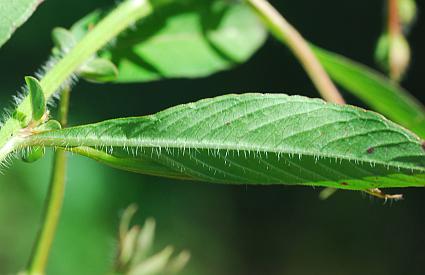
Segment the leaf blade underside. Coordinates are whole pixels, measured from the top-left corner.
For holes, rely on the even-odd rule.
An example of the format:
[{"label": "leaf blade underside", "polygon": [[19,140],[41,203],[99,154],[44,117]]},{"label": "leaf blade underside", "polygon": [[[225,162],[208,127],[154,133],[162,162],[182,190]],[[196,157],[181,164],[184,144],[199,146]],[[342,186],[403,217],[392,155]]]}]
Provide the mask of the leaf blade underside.
[{"label": "leaf blade underside", "polygon": [[425,138],[425,108],[420,102],[400,86],[383,75],[364,65],[337,54],[312,45],[312,48],[320,61],[331,77],[334,81],[349,92],[358,97],[373,109],[414,132],[422,138]]},{"label": "leaf blade underside", "polygon": [[44,0],[13,0],[15,1],[7,0],[0,0],[0,47],[9,40],[12,35],[16,30],[19,27],[30,17],[37,7]]},{"label": "leaf blade underside", "polygon": [[[242,2],[231,2],[223,0],[212,0],[202,1],[188,0],[186,1],[176,1],[156,6],[153,14],[142,21],[140,26],[119,36],[113,46],[107,48],[100,52],[101,57],[109,59],[117,66],[119,73],[115,82],[144,82],[158,80],[165,78],[189,78],[204,77],[220,71],[229,69],[248,60],[264,43],[268,34],[256,15]],[[101,11],[95,11],[77,22],[71,29],[78,40],[101,18]]]},{"label": "leaf blade underside", "polygon": [[350,106],[342,106],[326,103],[322,100],[278,94],[244,94],[240,95],[228,95],[177,106],[150,116],[117,119],[38,134],[26,139],[26,145],[40,145],[63,147],[123,170],[168,177],[222,183],[249,184],[291,184],[321,186],[358,190],[383,187],[425,186],[425,155],[420,138],[376,113]]}]

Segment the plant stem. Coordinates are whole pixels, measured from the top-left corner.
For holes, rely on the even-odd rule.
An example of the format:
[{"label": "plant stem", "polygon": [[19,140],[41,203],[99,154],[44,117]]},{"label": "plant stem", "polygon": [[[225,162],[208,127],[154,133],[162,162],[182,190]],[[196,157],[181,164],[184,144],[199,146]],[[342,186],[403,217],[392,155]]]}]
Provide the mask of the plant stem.
[{"label": "plant stem", "polygon": [[388,0],[388,31],[390,35],[396,35],[400,33],[401,31],[400,21],[399,19],[398,0]]},{"label": "plant stem", "polygon": [[310,48],[308,44],[301,35],[270,3],[265,0],[246,0],[247,2],[253,9],[263,20],[270,31],[276,38],[288,46],[304,68],[307,73],[321,95],[327,101],[339,104],[345,104],[345,101],[316,57]]},{"label": "plant stem", "polygon": [[[148,0],[127,0],[121,4],[100,22],[61,60],[39,81],[46,99],[47,100],[64,84],[81,65],[107,43],[125,29],[139,19],[146,16],[152,12],[152,8]],[[18,146],[19,140],[19,132],[22,128],[23,122],[26,126],[31,119],[31,109],[29,97],[27,95],[16,109],[16,113],[25,116],[24,122],[12,116],[6,121],[0,131],[0,163]]]},{"label": "plant stem", "polygon": [[[40,82],[45,98],[49,99],[84,62],[94,54],[109,41],[135,21],[151,12],[151,6],[147,0],[127,0],[105,18],[91,31],[51,70],[50,70]],[[42,227],[39,233],[28,267],[27,274],[32,275],[44,275],[47,264],[49,252],[50,251],[59,219],[61,208],[63,203],[66,178],[66,168],[67,164],[66,153],[61,149],[57,149],[54,156],[54,163],[52,176],[45,207]],[[20,140],[20,137],[14,137],[21,129],[22,122],[11,116],[6,122],[2,128],[0,134],[0,161],[6,157],[15,147],[19,142],[14,143],[15,140]],[[59,110],[59,120],[64,128],[67,123],[70,90],[68,86],[62,91]],[[29,122],[31,110],[29,99],[27,96],[16,109],[17,112],[26,115],[25,122]]]},{"label": "plant stem", "polygon": [[388,0],[388,12],[387,27],[389,38],[390,43],[389,54],[389,74],[391,79],[397,81],[402,73],[400,70],[400,66],[397,57],[397,49],[394,45],[395,41],[396,41],[397,37],[402,35],[402,31],[400,23],[398,4],[398,0]]},{"label": "plant stem", "polygon": [[64,88],[61,94],[60,101],[60,103],[58,113],[58,118],[60,123],[62,127],[63,128],[67,127],[68,123],[69,102],[70,100],[70,88],[69,86]]},{"label": "plant stem", "polygon": [[[55,236],[55,232],[57,227],[64,198],[65,185],[66,181],[66,171],[67,163],[66,152],[61,149],[57,149],[54,155],[53,172],[46,201],[42,226],[37,239],[28,267],[27,275],[44,275],[50,250]],[[65,88],[62,92],[60,100],[59,113],[59,120],[62,126],[66,128],[68,112],[70,92],[70,88]]]}]

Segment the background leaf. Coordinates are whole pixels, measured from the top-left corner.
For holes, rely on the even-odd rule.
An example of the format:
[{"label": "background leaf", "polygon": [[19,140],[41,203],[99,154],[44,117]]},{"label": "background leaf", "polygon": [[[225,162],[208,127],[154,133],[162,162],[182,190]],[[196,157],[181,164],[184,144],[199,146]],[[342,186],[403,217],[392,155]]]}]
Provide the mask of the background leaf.
[{"label": "background leaf", "polygon": [[[70,150],[76,145],[104,149],[109,153],[103,158],[97,155],[97,159],[117,167],[144,173],[221,183],[258,184],[295,184],[333,187],[358,190],[381,187],[395,187],[424,186],[425,172],[425,153],[420,140],[414,135],[377,114],[354,107],[328,104],[323,101],[296,96],[252,94],[222,96],[175,107],[150,116],[116,119],[88,125],[43,133],[29,138],[28,145],[66,146]],[[113,154],[113,158],[108,158],[109,154]]]},{"label": "background leaf", "polygon": [[337,54],[316,47],[312,47],[320,61],[334,81],[353,94],[358,97],[375,110],[383,114],[387,117],[396,122],[413,131],[421,137],[425,139],[425,110],[422,104],[401,87],[384,76],[368,67]]},{"label": "background leaf", "polygon": [[7,41],[19,26],[20,26],[30,17],[37,7],[43,0],[0,0],[0,47]]},{"label": "background leaf", "polygon": [[[230,68],[249,59],[264,42],[266,38],[266,32],[260,22],[247,6],[242,3],[220,0],[211,0],[205,1],[187,0],[185,1],[175,1],[169,4],[157,7],[152,15],[145,20],[135,29],[130,31],[118,38],[115,44],[101,53],[101,57],[107,57],[116,64],[119,70],[118,82],[139,82],[156,80],[161,78],[194,77],[206,76],[216,72]],[[76,23],[71,30],[78,38],[100,18],[100,12],[96,11]]]}]

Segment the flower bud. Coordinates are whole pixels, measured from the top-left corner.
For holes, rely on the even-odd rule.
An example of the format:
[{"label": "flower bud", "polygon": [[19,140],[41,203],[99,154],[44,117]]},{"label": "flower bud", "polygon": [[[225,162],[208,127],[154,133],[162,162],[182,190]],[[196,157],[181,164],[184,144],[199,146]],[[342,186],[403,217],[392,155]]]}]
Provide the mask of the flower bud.
[{"label": "flower bud", "polygon": [[390,57],[390,72],[391,78],[397,81],[401,80],[407,69],[410,63],[410,57],[411,53],[409,44],[404,36],[400,34],[391,39],[390,54],[389,59]]},{"label": "flower bud", "polygon": [[45,152],[45,148],[44,147],[36,146],[32,148],[31,148],[24,152],[21,158],[24,162],[31,163],[32,163],[40,159],[44,156]]},{"label": "flower bud", "polygon": [[407,69],[410,62],[410,56],[411,54],[409,45],[405,37],[401,34],[390,36],[387,32],[379,38],[376,48],[375,53],[375,60],[382,68],[390,73],[391,78],[397,81],[401,80]]},{"label": "flower bud", "polygon": [[417,13],[417,8],[415,0],[398,0],[398,6],[400,22],[405,29],[410,27],[413,22],[415,21]]}]

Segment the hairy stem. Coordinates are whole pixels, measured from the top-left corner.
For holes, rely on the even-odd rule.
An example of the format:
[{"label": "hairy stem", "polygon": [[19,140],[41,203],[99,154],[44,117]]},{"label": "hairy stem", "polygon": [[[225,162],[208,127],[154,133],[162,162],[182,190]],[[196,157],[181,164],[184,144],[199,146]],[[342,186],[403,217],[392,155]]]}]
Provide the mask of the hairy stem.
[{"label": "hairy stem", "polygon": [[[107,43],[125,29],[139,19],[151,13],[152,8],[148,0],[127,0],[121,4],[100,22],[61,60],[39,81],[46,99],[49,99],[80,66]],[[22,128],[22,124],[27,125],[31,119],[31,109],[29,97],[27,95],[17,107],[15,113],[24,118],[24,122],[12,116],[6,121],[0,131],[0,163],[17,147],[20,139],[20,131]]]},{"label": "hairy stem", "polygon": [[263,20],[270,31],[276,38],[288,46],[304,68],[307,73],[321,95],[327,101],[339,104],[346,104],[343,98],[310,48],[308,44],[297,30],[269,3],[265,0],[246,0],[247,2],[253,9]]},{"label": "hairy stem", "polygon": [[[66,171],[67,163],[66,152],[61,149],[57,149],[54,155],[53,172],[47,197],[45,206],[42,226],[37,239],[28,267],[28,275],[44,275],[50,250],[55,236],[55,232],[57,227],[64,198],[65,185],[66,181]],[[70,88],[65,88],[61,95],[59,111],[59,120],[63,127],[66,127],[67,121],[69,102],[70,92]]]}]

